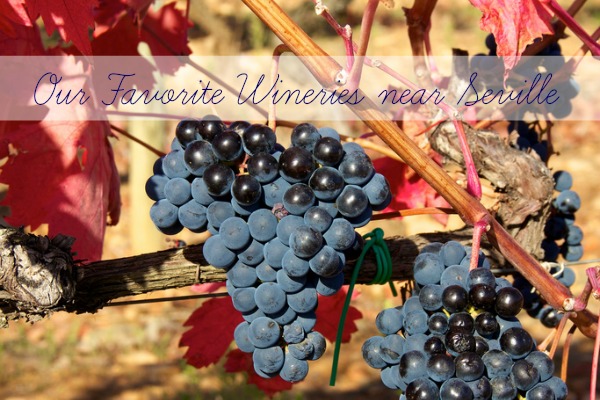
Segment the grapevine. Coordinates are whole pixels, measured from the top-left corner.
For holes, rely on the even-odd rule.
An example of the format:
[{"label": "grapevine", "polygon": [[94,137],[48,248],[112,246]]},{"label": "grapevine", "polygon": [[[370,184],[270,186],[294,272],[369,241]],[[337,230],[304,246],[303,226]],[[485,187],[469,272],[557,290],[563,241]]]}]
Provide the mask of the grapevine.
[{"label": "grapevine", "polygon": [[[587,52],[598,58],[600,30],[588,34],[574,18],[586,1],[577,0],[566,10],[555,1],[529,0],[516,7],[470,0],[482,13],[481,28],[490,33],[484,41],[489,53],[471,56],[466,68],[489,73],[483,88],[500,93],[522,90],[523,81],[513,78],[527,68],[556,75],[549,88],[562,95],[559,103],[498,106],[493,112],[445,101],[384,110],[367,93],[363,78],[369,68],[394,79],[399,87],[429,94],[475,81],[464,74],[446,78],[437,64],[430,35],[437,1],[424,0],[404,9],[414,64],[415,83],[378,58],[368,56],[380,3],[392,10],[395,1],[368,0],[360,12],[360,35],[342,21],[345,16],[322,0],[314,0],[314,19],[332,27],[346,56],[338,62],[274,0],[241,0],[248,10],[282,42],[272,53],[271,80],[276,78],[282,54],[292,52],[326,92],[349,91],[362,100],[349,107],[368,134],[356,139],[356,131],[329,128],[318,121],[279,120],[274,101],[267,109],[252,105],[263,121],[223,120],[214,107],[212,114],[187,116],[108,110],[101,120],[93,120],[99,104],[84,106],[84,122],[9,121],[0,125],[3,141],[0,150],[7,162],[0,167],[0,180],[10,186],[4,203],[15,211],[6,221],[16,226],[49,224],[49,237],[30,235],[20,228],[0,228],[3,251],[0,267],[0,326],[19,319],[34,321],[58,311],[95,312],[122,296],[205,283],[223,283],[194,289],[207,299],[185,324],[191,328],[180,338],[187,362],[199,369],[224,358],[227,372],[242,372],[269,395],[311,378],[309,363],[324,356],[328,342],[349,340],[360,312],[351,305],[354,283],[389,282],[396,296],[396,281],[405,281],[397,307],[383,310],[374,322],[381,335],[369,338],[361,348],[367,365],[380,370],[381,384],[400,393],[400,399],[567,398],[566,372],[571,339],[576,329],[595,340],[594,363],[600,352],[599,318],[588,309],[588,301],[599,297],[598,268],[588,268],[583,293],[572,293],[576,263],[583,259],[583,232],[576,223],[576,213],[582,206],[568,171],[550,171],[547,164],[558,151],[552,141],[555,125],[574,111],[571,102],[581,94],[576,73]],[[83,54],[85,59],[74,77],[79,80],[94,69],[93,56],[138,54],[138,44],[146,42],[153,56],[179,57],[191,53],[186,32],[193,1],[159,7],[113,0],[109,10],[85,0],[70,10],[14,0],[1,7],[0,41],[7,44],[6,55]],[[147,214],[160,233],[171,236],[179,249],[114,261],[99,261],[105,226],[119,222],[119,179],[110,142],[111,130],[158,156],[144,190],[153,203]],[[382,272],[384,251],[377,247],[371,257],[358,230],[377,220],[431,214],[441,217],[455,212],[467,227],[452,232],[378,241],[390,247],[393,269]],[[178,119],[170,138],[166,153],[106,119],[126,115]],[[410,180],[423,182],[432,192],[425,207],[401,209],[395,190],[406,190]],[[552,331],[540,344],[521,325],[518,315],[522,309]],[[25,165],[36,160],[51,163],[45,185],[34,184]],[[568,29],[583,44],[573,57],[562,56],[561,41]],[[191,59],[180,60],[232,92],[236,89]],[[564,330],[568,330],[560,378],[552,360]],[[188,246],[178,238],[184,229],[205,239],[200,246]],[[152,75],[152,68],[172,75],[174,66],[160,59],[140,75]],[[51,198],[68,217],[39,208],[41,198]],[[377,170],[387,165],[397,166],[403,184]],[[343,314],[336,332],[322,328],[338,312]],[[466,51],[456,49],[453,67],[460,70]],[[593,365],[589,394],[595,399],[597,365]],[[282,144],[282,127],[292,128],[287,149]],[[59,32],[42,43],[40,29]],[[131,47],[113,46],[117,37],[127,38]],[[515,164],[524,176],[505,173]],[[35,187],[43,187],[43,195],[29,194]],[[69,214],[77,203],[81,218]],[[21,205],[16,195],[33,199]],[[332,383],[339,354],[335,351]],[[28,177],[24,190],[19,173]],[[120,270],[122,264],[134,266],[130,271]],[[74,244],[60,229],[75,236]],[[206,346],[216,339],[215,350]]]}]

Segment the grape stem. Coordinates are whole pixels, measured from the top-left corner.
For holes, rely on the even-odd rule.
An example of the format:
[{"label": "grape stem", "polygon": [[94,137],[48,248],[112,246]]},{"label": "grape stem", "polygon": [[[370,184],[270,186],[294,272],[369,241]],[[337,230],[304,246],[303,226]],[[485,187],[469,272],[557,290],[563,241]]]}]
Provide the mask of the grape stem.
[{"label": "grape stem", "polygon": [[574,333],[577,327],[574,324],[569,330],[566,337],[565,342],[563,346],[563,350],[561,366],[561,379],[566,382],[567,378],[568,364],[570,349],[571,344]]},{"label": "grape stem", "polygon": [[560,341],[560,339],[564,331],[570,313],[566,313],[564,317],[560,320],[559,324],[555,329],[556,333],[553,340],[551,348],[549,354],[550,358],[554,358],[557,349]]},{"label": "grape stem", "polygon": [[130,134],[129,132],[115,125],[111,124],[110,125],[111,130],[115,131],[132,141],[138,144],[147,149],[158,156],[158,157],[162,157],[166,155],[165,153],[155,148]]},{"label": "grape stem", "polygon": [[[276,47],[273,52],[271,68],[271,86],[276,85],[278,77],[279,61],[281,55],[286,52],[290,51],[286,45],[282,44]],[[274,132],[276,129],[277,120],[276,115],[276,105],[273,97],[272,100],[269,104],[269,109],[267,119],[267,124]]]}]

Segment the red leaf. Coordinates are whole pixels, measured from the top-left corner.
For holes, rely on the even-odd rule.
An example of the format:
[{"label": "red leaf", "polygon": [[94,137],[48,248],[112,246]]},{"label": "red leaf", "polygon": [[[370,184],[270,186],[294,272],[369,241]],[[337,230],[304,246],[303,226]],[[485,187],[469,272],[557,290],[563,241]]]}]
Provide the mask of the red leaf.
[{"label": "red leaf", "polygon": [[243,319],[240,313],[233,308],[232,301],[229,297],[213,298],[203,303],[201,307],[194,311],[183,325],[192,327],[182,335],[179,345],[182,347],[188,347],[184,357],[190,365],[199,368],[207,366],[218,361],[225,353],[233,340],[233,333],[236,327]]},{"label": "red leaf", "polygon": [[187,29],[194,25],[185,17],[182,11],[175,8],[175,3],[171,3],[163,6],[158,11],[150,10],[144,19],[142,26],[141,34],[142,40],[148,44],[154,56],[190,55],[191,51],[188,45],[187,34]]},{"label": "red leaf", "polygon": [[4,30],[0,30],[0,55],[6,56],[21,55],[44,55],[46,52],[42,43],[37,25],[29,26],[13,23],[15,22],[9,20],[5,22],[11,27],[8,31]]},{"label": "red leaf", "polygon": [[519,60],[526,46],[532,43],[537,38],[541,38],[543,34],[553,34],[553,29],[551,23],[552,16],[539,0],[470,0],[471,4],[481,10],[483,15],[480,21],[481,29],[493,34],[497,44],[497,55],[503,57],[506,71],[511,70]]},{"label": "red leaf", "polygon": [[0,157],[8,157],[8,162],[1,168],[0,181],[9,185],[8,194],[1,204],[10,206],[11,215],[5,220],[13,225],[29,225],[35,230],[42,224],[48,224],[48,235],[53,236],[60,233],[77,238],[73,248],[79,259],[96,260],[101,258],[104,233],[108,214],[114,224],[118,221],[120,208],[119,193],[119,178],[114,162],[112,150],[108,140],[110,133],[108,122],[102,121],[45,121],[19,124],[6,124],[0,135]]},{"label": "red leaf", "polygon": [[[387,178],[394,196],[391,203],[385,211],[389,211],[418,208],[427,207],[449,207],[449,205],[427,182],[422,179],[405,164],[389,157],[384,157],[372,160],[376,171],[382,174]],[[435,214],[434,217],[441,223],[445,225],[448,219],[448,215],[444,214]]]},{"label": "red leaf", "polygon": [[279,392],[289,390],[292,388],[293,384],[284,380],[278,376],[268,379],[262,378],[254,371],[252,357],[251,353],[245,353],[238,349],[234,349],[227,354],[227,359],[224,367],[226,371],[231,373],[238,372],[248,372],[248,378],[247,383],[255,385],[268,396],[271,397]]},{"label": "red leaf", "polygon": [[[335,342],[337,334],[340,318],[348,290],[347,287],[344,287],[333,296],[319,296],[319,303],[316,311],[317,321],[314,329],[322,334],[325,338],[331,342]],[[352,334],[358,330],[355,321],[362,318],[362,313],[356,308],[350,305],[345,321],[342,338],[342,342],[348,342]],[[353,293],[353,298],[357,298],[358,294],[355,290]]]},{"label": "red leaf", "polygon": [[51,35],[56,29],[65,42],[72,41],[75,46],[85,55],[91,55],[92,51],[88,31],[94,28],[94,9],[97,4],[97,0],[65,0],[51,1],[39,0],[26,0],[26,5],[28,13],[32,20],[36,20],[38,16],[41,16],[44,22],[47,33]]},{"label": "red leaf", "polygon": [[24,7],[23,0],[9,0],[0,2],[0,31],[14,38],[16,33],[13,24],[29,26],[33,25]]},{"label": "red leaf", "polygon": [[[99,16],[105,24],[111,24],[111,28],[104,27],[91,43],[94,55],[138,55],[138,46],[140,42],[146,42],[154,56],[190,55],[191,51],[187,44],[187,29],[192,23],[185,18],[181,10],[175,9],[175,3],[171,3],[164,6],[157,11],[150,10],[139,26],[129,13],[125,13],[118,7],[114,7],[109,3],[102,5],[109,8],[99,10]],[[159,57],[155,60],[159,69],[166,73],[173,73],[182,64],[178,61],[170,62]],[[113,23],[114,13],[118,14],[117,21]],[[148,71],[142,71],[142,75],[147,76]]]},{"label": "red leaf", "polygon": [[125,0],[127,4],[134,12],[136,17],[136,21],[142,21],[146,15],[150,7],[154,0]]}]

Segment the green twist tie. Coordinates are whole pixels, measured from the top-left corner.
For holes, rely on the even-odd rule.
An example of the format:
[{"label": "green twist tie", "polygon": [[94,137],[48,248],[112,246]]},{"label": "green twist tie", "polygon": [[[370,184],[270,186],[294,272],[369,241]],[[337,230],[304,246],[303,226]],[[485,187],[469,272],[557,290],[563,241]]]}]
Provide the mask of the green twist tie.
[{"label": "green twist tie", "polygon": [[375,228],[372,232],[365,234],[363,237],[366,241],[362,252],[356,261],[350,282],[349,287],[340,318],[336,339],[332,365],[332,369],[330,381],[330,386],[335,386],[339,356],[345,322],[353,292],[354,286],[358,277],[361,266],[366,255],[369,250],[374,251],[377,268],[375,276],[370,284],[382,284],[389,283],[393,295],[397,297],[397,292],[391,280],[392,274],[392,265],[390,252],[384,240],[384,231],[379,228]]}]

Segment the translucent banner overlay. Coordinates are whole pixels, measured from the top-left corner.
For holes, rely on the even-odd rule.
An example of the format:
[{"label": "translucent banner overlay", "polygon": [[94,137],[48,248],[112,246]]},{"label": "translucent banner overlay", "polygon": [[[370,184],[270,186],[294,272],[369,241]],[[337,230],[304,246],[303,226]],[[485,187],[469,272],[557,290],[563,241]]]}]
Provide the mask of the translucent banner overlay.
[{"label": "translucent banner overlay", "polygon": [[[217,114],[224,120],[264,121],[270,109],[275,109],[277,119],[296,121],[351,121],[360,119],[357,115],[368,112],[371,118],[390,118],[408,120],[429,120],[455,114],[468,121],[540,119],[596,121],[600,119],[600,62],[591,57],[582,58],[573,73],[572,64],[561,57],[524,57],[514,69],[505,77],[504,60],[496,57],[438,57],[418,60],[413,57],[385,57],[354,60],[365,63],[358,90],[342,66],[347,67],[347,60],[339,56],[336,60],[282,56],[276,69],[272,57],[249,56],[221,57],[158,57],[147,59],[140,57],[105,57],[83,58],[65,57],[0,57],[2,72],[0,76],[0,120],[111,120],[201,117],[207,114]],[[436,72],[437,79],[417,78],[414,67],[421,64]],[[325,75],[320,83],[310,71],[320,71]]]}]

